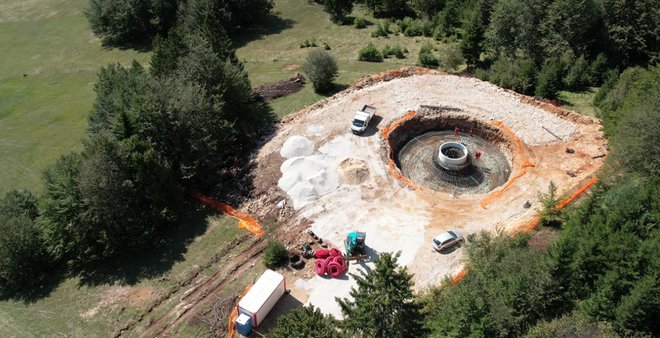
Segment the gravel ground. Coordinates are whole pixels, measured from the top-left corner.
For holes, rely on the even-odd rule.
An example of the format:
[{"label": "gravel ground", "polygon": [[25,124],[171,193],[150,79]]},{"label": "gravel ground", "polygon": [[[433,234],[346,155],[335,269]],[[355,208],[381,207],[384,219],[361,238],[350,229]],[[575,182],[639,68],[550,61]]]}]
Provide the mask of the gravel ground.
[{"label": "gravel ground", "polygon": [[[502,89],[477,79],[441,74],[425,74],[395,79],[381,75],[386,80],[361,89],[350,88],[321,103],[293,115],[280,125],[278,131],[260,150],[254,175],[256,188],[252,210],[275,208],[273,204],[287,195],[276,187],[281,174],[278,169],[284,160],[279,153],[284,142],[292,135],[303,135],[314,142],[316,150],[337,165],[347,158],[365,161],[370,175],[361,185],[340,184],[339,188],[298,210],[288,209],[289,218],[284,228],[304,223],[326,241],[343,250],[343,239],[350,230],[367,231],[367,242],[373,256],[385,251],[401,251],[400,263],[415,274],[415,288],[419,290],[440,283],[445,276],[454,274],[462,268],[462,247],[442,254],[431,249],[431,239],[444,230],[457,229],[465,235],[482,231],[514,231],[536,216],[538,193],[546,191],[551,180],[557,185],[560,193],[567,193],[593,174],[602,166],[606,152],[600,124],[597,120],[580,116]],[[421,105],[446,106],[458,108],[480,120],[500,119],[523,141],[525,154],[535,165],[496,201],[484,209],[478,204],[487,194],[468,194],[457,197],[427,189],[414,190],[392,176],[387,167],[388,152],[378,131],[390,122],[402,116],[409,110],[417,110]],[[341,315],[333,297],[346,297],[354,283],[352,277],[336,280],[315,277],[289,282],[302,303],[310,303],[335,316]],[[374,122],[363,136],[352,135],[349,130],[351,117],[365,103],[378,108]],[[573,154],[565,153],[567,146],[576,150]],[[531,208],[522,208],[526,201],[533,203]],[[519,170],[514,164],[512,176]],[[574,176],[566,175],[570,170]],[[549,129],[556,137],[542,127]]]}]

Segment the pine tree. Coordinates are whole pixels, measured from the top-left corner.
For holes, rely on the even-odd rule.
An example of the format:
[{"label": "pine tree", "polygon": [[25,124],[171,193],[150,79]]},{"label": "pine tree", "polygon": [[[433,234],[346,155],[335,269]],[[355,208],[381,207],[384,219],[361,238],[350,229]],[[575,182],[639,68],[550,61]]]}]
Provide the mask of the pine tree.
[{"label": "pine tree", "polygon": [[375,261],[375,268],[368,272],[360,271],[360,275],[352,275],[356,280],[358,288],[352,288],[350,295],[352,299],[337,299],[342,311],[344,318],[342,325],[346,332],[356,336],[379,337],[419,337],[425,335],[424,320],[421,311],[421,304],[416,302],[412,289],[412,275],[404,268],[399,267],[397,261],[401,252],[395,254],[383,253]]},{"label": "pine tree", "polygon": [[326,316],[317,308],[312,305],[308,306],[296,308],[286,315],[278,318],[276,328],[267,333],[267,337],[272,338],[306,337],[327,338],[338,338],[342,336],[336,328],[336,320],[331,316]]}]

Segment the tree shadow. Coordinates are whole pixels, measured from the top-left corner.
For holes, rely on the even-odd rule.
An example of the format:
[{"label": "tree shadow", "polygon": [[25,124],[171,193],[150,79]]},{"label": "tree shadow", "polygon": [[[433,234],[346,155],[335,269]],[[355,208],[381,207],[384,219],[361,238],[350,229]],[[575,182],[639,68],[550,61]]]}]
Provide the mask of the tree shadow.
[{"label": "tree shadow", "polygon": [[277,326],[277,319],[281,316],[285,316],[293,310],[302,306],[303,306],[303,303],[289,293],[285,293],[277,302],[274,306],[271,312],[265,317],[261,323],[258,328],[259,332],[268,332],[273,329]]},{"label": "tree shadow", "polygon": [[0,300],[12,300],[28,304],[33,303],[41,299],[48,297],[59,285],[66,277],[65,271],[67,270],[62,267],[58,266],[47,272],[43,279],[41,281],[38,286],[26,286],[26,290],[18,290],[10,294],[0,297]]},{"label": "tree shadow", "polygon": [[193,242],[195,238],[205,233],[208,226],[207,217],[217,213],[210,209],[205,208],[188,212],[168,228],[156,235],[158,239],[142,253],[133,255],[128,255],[91,262],[74,268],[73,273],[80,277],[79,285],[92,286],[105,285],[118,283],[122,284],[133,285],[141,280],[160,276],[170,270],[175,263],[184,260],[184,255],[187,251],[189,244]]},{"label": "tree shadow", "polygon": [[101,38],[101,48],[107,51],[111,50],[116,49],[123,51],[133,50],[142,53],[152,52],[153,48],[153,38],[142,41],[122,42],[116,42]]},{"label": "tree shadow", "polygon": [[331,96],[348,88],[350,86],[347,84],[332,83],[330,87],[327,89],[316,92],[318,94],[326,98]]},{"label": "tree shadow", "polygon": [[296,21],[289,19],[285,19],[280,17],[274,13],[269,13],[262,18],[258,23],[250,27],[246,27],[239,29],[232,34],[232,40],[235,48],[239,48],[244,46],[249,42],[262,39],[267,36],[282,33],[284,30],[292,28]]}]

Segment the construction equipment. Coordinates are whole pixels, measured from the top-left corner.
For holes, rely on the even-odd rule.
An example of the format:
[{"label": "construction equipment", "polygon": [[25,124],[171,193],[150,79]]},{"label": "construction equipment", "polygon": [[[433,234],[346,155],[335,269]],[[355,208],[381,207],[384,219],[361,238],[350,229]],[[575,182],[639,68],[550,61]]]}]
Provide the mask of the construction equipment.
[{"label": "construction equipment", "polygon": [[345,240],[346,256],[346,260],[357,259],[362,259],[366,258],[366,247],[365,245],[366,233],[362,232],[354,231],[348,234]]}]

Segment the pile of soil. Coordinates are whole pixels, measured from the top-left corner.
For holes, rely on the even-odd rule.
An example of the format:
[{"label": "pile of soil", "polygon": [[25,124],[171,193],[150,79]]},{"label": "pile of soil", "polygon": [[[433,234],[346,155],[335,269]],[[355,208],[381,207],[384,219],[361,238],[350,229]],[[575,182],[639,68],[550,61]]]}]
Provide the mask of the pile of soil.
[{"label": "pile of soil", "polygon": [[254,89],[255,93],[261,97],[266,101],[268,101],[294,93],[302,89],[305,83],[305,79],[303,75],[299,72],[287,80],[281,80],[261,85]]},{"label": "pile of soil", "polygon": [[365,182],[370,176],[369,170],[368,166],[366,162],[362,160],[351,158],[347,158],[339,163],[338,167],[342,182],[346,184],[357,185]]}]

